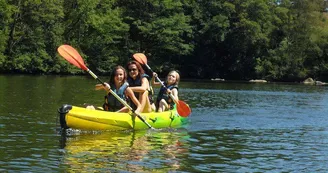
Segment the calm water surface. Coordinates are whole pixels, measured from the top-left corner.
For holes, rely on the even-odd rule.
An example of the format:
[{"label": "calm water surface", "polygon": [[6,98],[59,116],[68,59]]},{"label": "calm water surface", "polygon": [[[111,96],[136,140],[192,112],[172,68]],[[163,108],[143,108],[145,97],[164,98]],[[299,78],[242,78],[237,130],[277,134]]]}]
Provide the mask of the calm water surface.
[{"label": "calm water surface", "polygon": [[178,129],[163,129],[155,131],[150,130],[131,132],[86,132],[72,131],[64,136],[59,133],[57,109],[63,104],[67,103],[79,106],[85,103],[102,105],[103,92],[94,90],[95,81],[88,76],[12,76],[0,75],[0,172],[328,172],[328,87],[293,84],[260,84],[238,83],[192,82],[181,82],[180,87],[180,99],[190,104],[192,112],[186,125]]}]

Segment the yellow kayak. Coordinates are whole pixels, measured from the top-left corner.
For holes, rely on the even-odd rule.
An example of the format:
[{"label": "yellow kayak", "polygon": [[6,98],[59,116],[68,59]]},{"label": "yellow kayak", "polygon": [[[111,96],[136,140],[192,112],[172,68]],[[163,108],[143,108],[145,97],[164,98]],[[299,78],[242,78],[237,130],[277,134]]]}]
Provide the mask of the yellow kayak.
[{"label": "yellow kayak", "polygon": [[[79,107],[70,105],[64,105],[58,109],[60,120],[61,127],[64,129],[73,128],[71,129],[88,130],[114,130],[112,131],[121,130],[128,130],[132,129],[136,130],[145,129],[149,127],[136,116],[132,115],[132,113],[125,113],[113,112],[98,110],[93,110],[87,109],[83,107]],[[160,112],[142,113],[140,114],[146,122],[150,124],[152,127],[156,128],[179,127],[186,122],[186,118],[179,116],[176,109],[159,113]]]}]

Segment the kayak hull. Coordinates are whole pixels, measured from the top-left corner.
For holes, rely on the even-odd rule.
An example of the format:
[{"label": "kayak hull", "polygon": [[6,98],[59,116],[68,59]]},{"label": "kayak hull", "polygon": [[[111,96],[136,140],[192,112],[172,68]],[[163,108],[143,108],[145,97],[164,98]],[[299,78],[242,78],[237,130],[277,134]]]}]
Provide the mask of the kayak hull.
[{"label": "kayak hull", "polygon": [[[115,131],[122,130],[129,130],[131,129],[136,130],[147,129],[148,127],[145,123],[140,120],[137,116],[132,115],[132,113],[125,113],[113,112],[98,110],[92,110],[81,107],[74,106],[70,105],[64,105],[58,110],[60,118],[60,123],[62,128],[65,129],[69,128],[83,130],[111,130]],[[163,112],[159,113],[160,112],[143,113],[139,114],[153,127],[158,128],[179,127],[186,122],[186,118],[179,116],[176,109],[171,110]]]}]

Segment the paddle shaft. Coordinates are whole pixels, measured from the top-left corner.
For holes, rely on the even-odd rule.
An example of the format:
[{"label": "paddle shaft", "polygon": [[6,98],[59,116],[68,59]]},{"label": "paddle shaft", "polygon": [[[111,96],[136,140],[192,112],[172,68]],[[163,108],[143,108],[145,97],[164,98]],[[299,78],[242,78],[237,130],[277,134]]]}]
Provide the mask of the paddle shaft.
[{"label": "paddle shaft", "polygon": [[[87,68],[78,52],[72,47],[68,45],[65,47],[60,46],[58,49],[58,52],[67,60],[74,65],[82,69],[87,71],[93,78],[97,80],[104,86],[106,86],[104,82],[97,77],[91,70]],[[132,109],[130,105],[129,105],[114,92],[110,89],[109,92],[125,106],[136,115],[137,115],[138,118],[146,124],[149,128],[154,129],[150,124],[146,122],[144,118],[139,115],[140,114],[135,113],[135,110]],[[60,47],[62,47],[62,49],[66,54],[62,55],[60,50],[59,52]],[[73,59],[75,61],[69,61]],[[65,49],[66,48],[68,49]]]},{"label": "paddle shaft", "polygon": [[[125,106],[134,113],[134,110],[129,106],[131,105],[129,105],[123,100],[114,92],[112,91],[114,90],[110,89],[109,92]],[[94,77],[94,79],[98,80],[103,86],[106,86],[104,82],[95,75],[91,70],[87,69],[87,71],[90,75]]]},{"label": "paddle shaft", "polygon": [[[187,117],[191,113],[191,109],[190,109],[189,105],[184,102],[180,100],[175,100],[173,95],[171,91],[169,95],[172,100],[173,100],[177,107],[177,112],[178,112],[180,116]],[[148,66],[147,61],[147,57],[142,53],[135,53],[133,56],[134,59],[141,64],[145,65],[150,72],[154,73],[150,67]],[[156,80],[161,84],[163,88],[167,90],[168,89],[161,80],[160,80],[157,75]]]},{"label": "paddle shaft", "polygon": [[[168,89],[160,79],[157,75],[156,77],[156,79],[160,84],[161,82],[161,86],[165,88],[167,90]],[[172,100],[173,100],[176,105],[180,104],[175,100],[177,99],[174,99],[174,97],[171,92],[169,95]],[[152,69],[148,66],[149,65],[145,63],[144,65],[148,68],[148,70],[152,71],[150,72],[153,73],[154,73]]]},{"label": "paddle shaft", "polygon": [[[89,69],[83,64],[82,64],[73,57],[75,56],[71,56],[76,60],[76,62],[82,66],[83,65],[85,66],[86,70],[93,78],[97,80],[104,86],[106,86],[104,82],[100,79]],[[114,92],[110,89],[109,92],[125,106],[134,113],[135,113],[133,109],[123,100]]]},{"label": "paddle shaft", "polygon": [[[138,118],[146,124],[149,128],[154,129],[149,123],[145,121],[145,119],[138,114],[136,113],[135,112],[130,105],[121,98],[111,89],[108,91],[117,99],[125,106],[130,110],[136,115],[137,115]],[[87,71],[90,75],[94,77],[94,79],[98,80],[103,86],[106,86],[104,82],[97,77],[91,70],[87,69]]]}]

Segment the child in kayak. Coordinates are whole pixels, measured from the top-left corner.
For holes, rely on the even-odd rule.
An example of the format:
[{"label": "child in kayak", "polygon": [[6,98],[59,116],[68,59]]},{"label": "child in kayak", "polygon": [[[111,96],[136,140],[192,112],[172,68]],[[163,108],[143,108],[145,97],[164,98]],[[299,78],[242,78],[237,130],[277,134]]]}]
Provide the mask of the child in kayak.
[{"label": "child in kayak", "polygon": [[[150,77],[146,74],[145,73],[141,65],[136,61],[131,61],[127,63],[128,74],[127,81],[129,85],[129,88],[133,91],[135,95],[139,100],[141,107],[142,112],[147,113],[145,112],[150,112],[156,108],[152,108],[151,105],[153,102],[152,98],[153,92],[149,81]],[[131,107],[136,107],[132,103]]]},{"label": "child in kayak", "polygon": [[141,105],[137,98],[135,96],[132,90],[127,82],[127,74],[125,69],[121,66],[116,66],[111,73],[109,83],[105,83],[105,87],[101,84],[97,84],[95,89],[97,90],[104,89],[109,93],[105,96],[105,102],[103,105],[103,109],[108,111],[127,112],[129,111],[127,107],[126,107],[116,98],[109,92],[110,88],[114,92],[122,99],[126,102],[132,101],[136,106],[135,111],[137,114],[141,112]]},{"label": "child in kayak", "polygon": [[[172,94],[173,98],[177,101],[179,100],[178,95],[178,84],[180,80],[180,76],[178,72],[174,70],[172,71],[170,71],[165,80],[164,84],[167,88],[167,89],[162,86],[158,94],[157,99],[155,103],[156,107],[158,112],[162,112],[171,109],[173,109],[174,103],[174,102],[169,95]],[[157,72],[156,74],[154,71],[152,81],[152,85],[157,86],[161,86],[161,83],[156,81],[155,80],[157,76]]]}]

